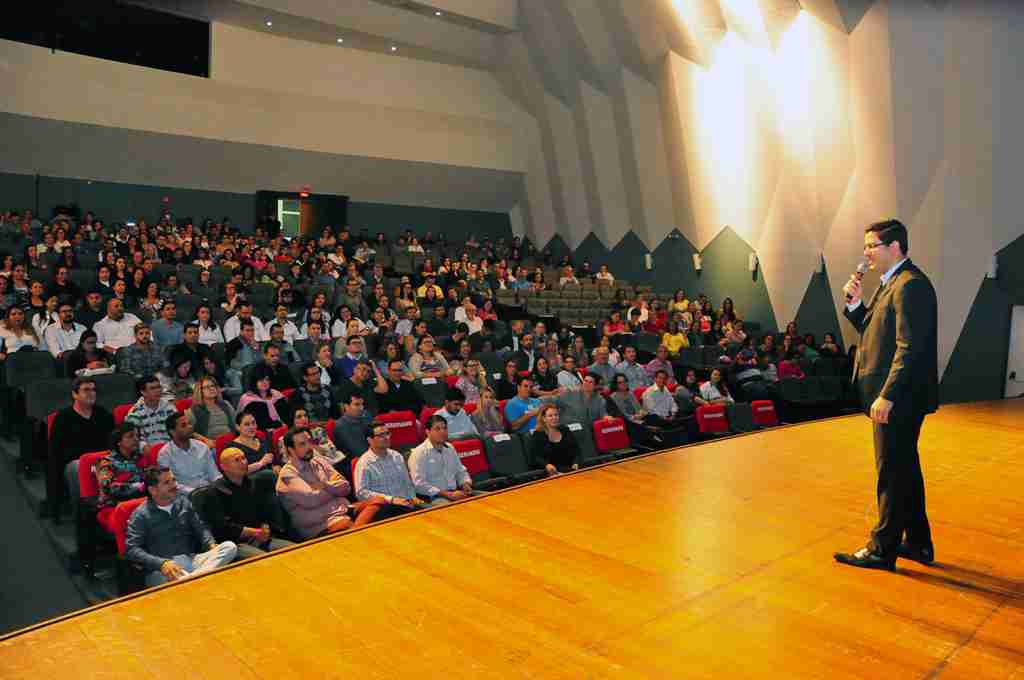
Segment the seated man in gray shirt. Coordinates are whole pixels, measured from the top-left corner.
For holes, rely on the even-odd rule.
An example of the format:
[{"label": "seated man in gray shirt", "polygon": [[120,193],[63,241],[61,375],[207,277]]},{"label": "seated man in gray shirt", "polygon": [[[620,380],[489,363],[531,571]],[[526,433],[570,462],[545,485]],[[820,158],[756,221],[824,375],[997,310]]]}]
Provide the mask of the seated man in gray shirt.
[{"label": "seated man in gray shirt", "polygon": [[595,421],[602,418],[608,418],[606,402],[601,392],[602,379],[600,375],[587,373],[580,387],[567,389],[554,400],[560,410],[560,420],[564,423],[582,423],[589,426]]},{"label": "seated man in gray shirt", "polygon": [[600,375],[604,384],[611,384],[616,372],[615,368],[609,361],[609,350],[605,347],[599,347],[594,350],[594,361],[591,365],[587,367],[587,373]]},{"label": "seated man in gray shirt", "polygon": [[149,497],[132,515],[128,523],[125,558],[140,565],[145,572],[145,582],[149,587],[210,571],[233,561],[237,553],[237,546],[231,541],[216,543],[210,531],[197,514],[187,496],[179,495],[174,475],[167,467],[153,467],[146,468],[143,479]]},{"label": "seated man in gray shirt", "polygon": [[472,480],[454,448],[448,442],[448,424],[442,416],[434,414],[427,421],[427,439],[412,450],[408,463],[415,489],[418,495],[428,498],[431,505],[445,504],[472,495]]}]

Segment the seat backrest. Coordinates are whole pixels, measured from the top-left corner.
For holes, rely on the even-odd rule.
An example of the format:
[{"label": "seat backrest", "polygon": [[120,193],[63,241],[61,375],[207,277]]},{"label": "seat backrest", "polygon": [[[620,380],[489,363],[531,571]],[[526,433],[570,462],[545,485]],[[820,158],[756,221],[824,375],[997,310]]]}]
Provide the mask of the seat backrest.
[{"label": "seat backrest", "polygon": [[146,498],[138,498],[119,503],[115,508],[113,514],[111,521],[111,526],[117,543],[119,555],[124,556],[126,548],[126,534],[127,526],[132,514],[146,501]]},{"label": "seat backrest", "polygon": [[227,446],[237,435],[231,432],[228,432],[216,438],[215,443],[215,456],[217,461],[219,461],[220,455]]},{"label": "seat backrest", "polygon": [[450,443],[458,454],[461,462],[474,481],[478,481],[491,478],[491,474],[483,443],[478,439],[468,439],[454,440]]},{"label": "seat backrest", "polygon": [[397,449],[414,447],[420,443],[418,423],[416,415],[410,410],[383,413],[377,416],[375,420],[387,427],[390,433],[390,447]]},{"label": "seat backrest", "polygon": [[598,452],[603,453],[613,450],[629,448],[630,442],[624,421],[621,417],[611,419],[599,419],[593,423],[593,433],[595,445]]},{"label": "seat backrest", "polygon": [[[271,443],[272,445],[271,450],[275,453],[278,449],[280,440],[288,430],[288,426],[282,426],[275,429],[271,434]],[[328,431],[329,432],[334,428],[329,428]],[[328,434],[329,438],[334,435]]]},{"label": "seat backrest", "polygon": [[492,474],[499,476],[517,476],[529,471],[528,461],[522,438],[518,435],[512,434],[497,434],[484,438],[484,444],[485,454]]},{"label": "seat backrest", "polygon": [[838,401],[842,400],[843,394],[843,390],[842,379],[833,375],[824,376],[819,374],[818,380],[820,384],[823,400],[830,401]]},{"label": "seat backrest", "polygon": [[638,402],[643,403],[643,399],[644,393],[647,388],[645,387],[638,387],[633,390],[633,393]]},{"label": "seat backrest", "polygon": [[769,400],[756,400],[751,403],[752,415],[754,423],[760,426],[777,426],[779,423],[776,411],[773,402]]},{"label": "seat backrest", "polygon": [[726,432],[730,429],[727,419],[725,406],[720,404],[713,404],[701,406],[696,410],[696,417],[699,430],[702,433],[713,433]]},{"label": "seat backrest", "polygon": [[32,382],[25,386],[25,397],[26,415],[30,418],[42,421],[49,414],[71,405],[71,379],[49,379]]},{"label": "seat backrest", "polygon": [[186,398],[184,399],[180,399],[175,402],[175,407],[178,413],[183,413],[190,408],[191,408],[192,404],[192,398]]},{"label": "seat backrest", "polygon": [[8,354],[5,364],[6,383],[8,387],[18,388],[39,380],[56,378],[56,364],[52,355],[46,351],[19,351]]},{"label": "seat backrest", "polygon": [[157,464],[159,453],[166,444],[166,442],[160,442],[147,446],[139,463],[139,464],[143,469]]},{"label": "seat backrest", "polygon": [[446,385],[444,381],[437,378],[422,378],[415,380],[414,386],[426,405],[438,407],[444,404]]},{"label": "seat backrest", "polygon": [[752,407],[750,403],[737,403],[727,405],[726,409],[728,422],[732,430],[736,432],[749,432],[756,429],[753,418]]},{"label": "seat backrest", "polygon": [[120,404],[133,403],[137,397],[134,377],[130,375],[121,373],[108,374],[95,376],[97,395],[97,403],[111,410]]},{"label": "seat backrest", "polygon": [[441,409],[434,406],[424,406],[420,413],[419,418],[420,425],[424,431],[427,429],[426,423],[429,418]]},{"label": "seat backrest", "polygon": [[127,415],[134,404],[122,404],[115,407],[113,411],[113,417],[116,425],[121,425],[124,421]]},{"label": "seat backrest", "polygon": [[565,425],[576,442],[580,449],[583,462],[599,457],[598,454],[593,434],[593,423],[586,423],[572,422]]},{"label": "seat backrest", "polygon": [[99,496],[99,487],[97,478],[95,473],[97,465],[102,458],[108,455],[109,451],[100,451],[82,454],[79,458],[78,474],[79,498],[94,498]]},{"label": "seat backrest", "polygon": [[806,401],[807,396],[807,392],[804,384],[804,380],[796,378],[786,378],[779,381],[779,389],[781,397],[788,402],[794,403]]}]

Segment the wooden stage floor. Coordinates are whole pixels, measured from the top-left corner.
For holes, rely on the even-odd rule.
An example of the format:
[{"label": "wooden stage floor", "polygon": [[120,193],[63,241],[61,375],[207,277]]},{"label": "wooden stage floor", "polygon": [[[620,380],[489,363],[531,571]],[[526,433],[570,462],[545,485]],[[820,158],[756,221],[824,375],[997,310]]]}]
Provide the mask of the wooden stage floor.
[{"label": "wooden stage floor", "polygon": [[876,515],[868,419],[856,416],[784,428],[636,459],[393,521],[76,614],[0,639],[0,678],[172,678],[542,678],[971,678],[1024,678],[1024,401],[946,407],[925,422],[922,455],[938,562],[932,569],[901,559],[895,573],[860,570],[833,563],[832,551],[861,547]]}]

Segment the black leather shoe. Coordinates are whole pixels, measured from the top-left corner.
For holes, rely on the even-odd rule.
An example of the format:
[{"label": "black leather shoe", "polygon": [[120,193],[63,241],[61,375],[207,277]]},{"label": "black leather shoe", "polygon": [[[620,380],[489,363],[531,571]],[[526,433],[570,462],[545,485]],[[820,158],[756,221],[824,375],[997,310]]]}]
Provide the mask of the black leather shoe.
[{"label": "black leather shoe", "polygon": [[905,541],[898,546],[897,551],[898,556],[903,558],[912,560],[925,565],[930,565],[934,563],[934,550],[933,546],[913,546]]},{"label": "black leather shoe", "polygon": [[892,571],[895,567],[895,558],[885,558],[873,552],[869,549],[865,547],[854,553],[835,553],[834,558],[837,562],[848,565],[862,568],[887,570]]}]

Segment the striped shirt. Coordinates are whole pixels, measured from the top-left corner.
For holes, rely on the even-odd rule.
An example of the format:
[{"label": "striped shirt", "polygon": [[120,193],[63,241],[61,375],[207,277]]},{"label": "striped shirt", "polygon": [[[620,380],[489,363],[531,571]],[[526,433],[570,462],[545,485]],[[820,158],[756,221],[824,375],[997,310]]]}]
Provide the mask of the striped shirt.
[{"label": "striped shirt", "polygon": [[161,399],[156,408],[151,408],[146,404],[144,399],[140,397],[125,416],[125,421],[135,424],[140,441],[147,445],[169,441],[170,439],[165,422],[170,415],[177,412],[175,406],[170,400]]},{"label": "striped shirt", "polygon": [[383,496],[389,503],[398,497],[410,500],[415,497],[416,491],[401,454],[389,448],[386,454],[379,455],[369,449],[358,459],[354,474],[356,490],[356,499],[361,500],[368,500],[376,496]]}]

